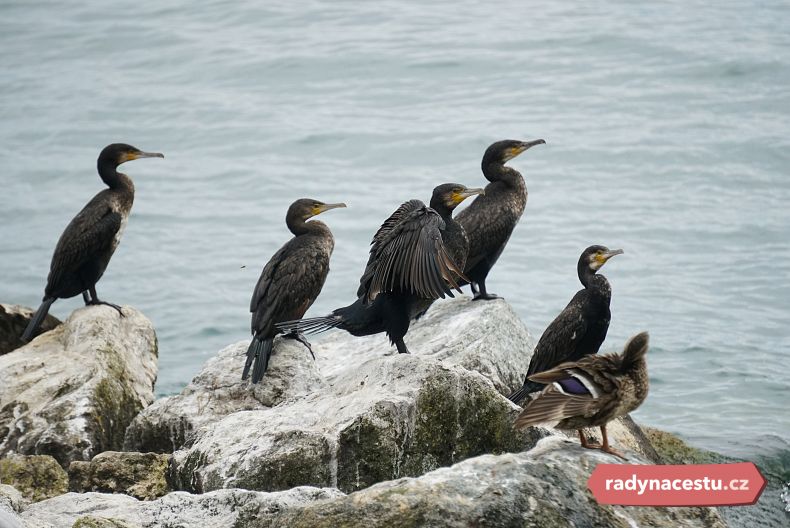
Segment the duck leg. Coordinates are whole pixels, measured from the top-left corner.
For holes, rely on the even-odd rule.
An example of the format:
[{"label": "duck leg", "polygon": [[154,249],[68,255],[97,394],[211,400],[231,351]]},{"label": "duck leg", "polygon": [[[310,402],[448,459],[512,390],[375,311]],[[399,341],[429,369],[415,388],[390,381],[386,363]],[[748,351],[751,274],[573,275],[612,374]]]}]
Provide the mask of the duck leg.
[{"label": "duck leg", "polygon": [[628,460],[623,454],[614,449],[609,445],[606,428],[606,425],[602,425],[600,428],[602,435],[602,441],[603,443],[601,447],[602,451],[616,456],[624,460]]},{"label": "duck leg", "polygon": [[577,430],[579,436],[581,445],[583,448],[590,449],[601,449],[601,445],[594,443],[590,443],[587,439],[582,429]]}]

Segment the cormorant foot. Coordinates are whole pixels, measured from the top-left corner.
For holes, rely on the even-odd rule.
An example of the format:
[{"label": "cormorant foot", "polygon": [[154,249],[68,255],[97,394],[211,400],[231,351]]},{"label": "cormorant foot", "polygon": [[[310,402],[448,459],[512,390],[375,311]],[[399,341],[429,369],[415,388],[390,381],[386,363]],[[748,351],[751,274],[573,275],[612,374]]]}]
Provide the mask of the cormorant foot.
[{"label": "cormorant foot", "polygon": [[503,298],[495,294],[488,293],[484,294],[480,293],[476,293],[473,298],[472,300],[474,301],[485,300],[490,300],[503,299]]},{"label": "cormorant foot", "polygon": [[99,300],[97,299],[93,299],[87,304],[90,305],[104,305],[109,306],[113,308],[118,311],[118,312],[121,317],[125,317],[125,315],[122,310],[121,306],[108,302]]},{"label": "cormorant foot", "polygon": [[283,337],[296,340],[303,344],[309,351],[314,361],[317,360],[311,346],[311,343],[307,340],[303,334],[293,332],[288,334]]}]

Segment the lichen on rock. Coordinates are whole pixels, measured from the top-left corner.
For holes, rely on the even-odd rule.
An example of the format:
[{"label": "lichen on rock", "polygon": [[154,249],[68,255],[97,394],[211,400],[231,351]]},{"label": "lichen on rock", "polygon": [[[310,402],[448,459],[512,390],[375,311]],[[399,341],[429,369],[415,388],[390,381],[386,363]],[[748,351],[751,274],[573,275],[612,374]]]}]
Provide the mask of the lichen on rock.
[{"label": "lichen on rock", "polygon": [[43,500],[66,493],[68,489],[68,477],[66,473],[53,457],[45,455],[12,455],[0,460],[0,482],[11,485],[23,495],[26,499],[34,502]]},{"label": "lichen on rock", "polygon": [[126,428],[136,414],[154,400],[153,387],[157,371],[157,340],[150,321],[133,308],[124,307],[124,318],[112,307],[92,306],[76,310],[65,322],[50,332],[44,333],[25,346],[0,357],[0,455],[13,453],[30,454],[50,454],[65,468],[72,460],[89,460],[101,451],[121,448]]},{"label": "lichen on rock", "polygon": [[72,462],[69,468],[69,491],[84,492],[123,493],[142,500],[151,500],[162,496],[171,491],[166,478],[170,456],[162,454],[106,451],[93,458],[90,462],[78,461]]}]

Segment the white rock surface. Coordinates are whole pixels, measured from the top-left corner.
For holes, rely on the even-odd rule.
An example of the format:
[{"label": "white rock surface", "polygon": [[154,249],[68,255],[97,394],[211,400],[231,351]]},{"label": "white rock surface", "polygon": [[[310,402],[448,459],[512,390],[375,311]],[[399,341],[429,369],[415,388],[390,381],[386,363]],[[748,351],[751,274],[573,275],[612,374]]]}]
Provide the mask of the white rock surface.
[{"label": "white rock surface", "polygon": [[124,449],[132,451],[170,453],[182,447],[191,445],[202,427],[212,424],[237,411],[268,408],[289,400],[324,388],[326,384],[307,349],[293,339],[276,338],[274,352],[262,383],[256,384],[240,380],[249,341],[238,342],[223,349],[205,364],[201,371],[180,394],[160,399],[140,413],[127,430]]},{"label": "white rock surface", "polygon": [[101,451],[121,448],[125,429],[137,413],[154,400],[153,387],[157,371],[157,340],[151,321],[131,307],[123,307],[125,318],[109,306],[92,306],[76,310],[61,326],[41,335],[25,346],[0,357],[0,454],[50,454],[66,467],[72,460],[88,460]]},{"label": "white rock surface", "polygon": [[[512,307],[503,300],[472,302],[469,297],[460,297],[455,299],[435,302],[423,317],[412,323],[405,339],[412,354],[421,357],[479,372],[491,380],[498,391],[506,395],[521,386],[535,345],[535,341]],[[342,331],[335,331],[315,343],[314,348],[322,375],[331,380],[341,373],[372,358],[395,353],[395,349],[384,334],[362,337],[354,337]]]},{"label": "white rock surface", "polygon": [[277,516],[290,509],[312,502],[337,498],[344,495],[336,490],[301,487],[278,493],[265,493],[234,489],[221,490],[201,495],[194,495],[183,492],[174,492],[154,501],[140,501],[128,496],[116,494],[87,493],[83,494],[70,493],[31,505],[21,516],[28,528],[70,528],[78,518],[86,516],[118,520],[145,528],[172,527],[195,528],[238,528],[266,521]]}]

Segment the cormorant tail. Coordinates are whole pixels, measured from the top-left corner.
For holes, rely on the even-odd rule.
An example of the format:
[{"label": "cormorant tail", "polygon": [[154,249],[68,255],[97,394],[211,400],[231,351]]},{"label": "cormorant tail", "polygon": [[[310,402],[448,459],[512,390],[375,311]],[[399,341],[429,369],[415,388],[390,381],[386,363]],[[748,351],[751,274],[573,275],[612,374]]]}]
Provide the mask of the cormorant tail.
[{"label": "cormorant tail", "polygon": [[246,361],[242,376],[242,380],[247,379],[251,366],[252,368],[252,383],[258,384],[267,370],[273,347],[273,338],[268,338],[262,339],[257,336],[254,336],[248,348]]},{"label": "cormorant tail", "polygon": [[518,404],[531,393],[539,391],[543,389],[546,385],[529,380],[521,387],[521,388],[511,394],[508,398],[511,401],[516,404]]},{"label": "cormorant tail", "polygon": [[33,316],[30,322],[21,337],[21,340],[25,342],[29,342],[40,325],[47,315],[50,307],[57,298],[45,298]]},{"label": "cormorant tail", "polygon": [[321,333],[340,326],[344,321],[342,317],[335,314],[327,316],[281,322],[275,325],[283,334],[294,334],[311,335]]}]

